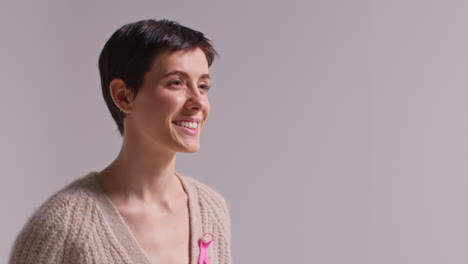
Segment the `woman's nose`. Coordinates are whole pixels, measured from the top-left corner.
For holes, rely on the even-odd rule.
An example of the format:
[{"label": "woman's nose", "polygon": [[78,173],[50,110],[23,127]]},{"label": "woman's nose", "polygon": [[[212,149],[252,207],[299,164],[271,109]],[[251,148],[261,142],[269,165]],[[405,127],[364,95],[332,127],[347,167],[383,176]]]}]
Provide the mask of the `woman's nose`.
[{"label": "woman's nose", "polygon": [[188,96],[185,107],[187,108],[194,111],[198,111],[202,110],[205,106],[207,98],[201,94],[198,90],[194,90],[190,89],[193,90],[188,93]]},{"label": "woman's nose", "polygon": [[194,111],[198,111],[202,109],[202,107],[203,107],[200,99],[196,97],[189,97],[186,103],[186,108],[187,108]]}]

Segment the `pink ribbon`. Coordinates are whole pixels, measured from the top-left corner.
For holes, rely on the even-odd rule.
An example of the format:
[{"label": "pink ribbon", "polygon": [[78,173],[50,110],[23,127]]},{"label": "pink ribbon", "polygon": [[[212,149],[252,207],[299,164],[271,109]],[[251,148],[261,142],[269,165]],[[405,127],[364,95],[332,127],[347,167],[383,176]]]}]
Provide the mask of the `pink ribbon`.
[{"label": "pink ribbon", "polygon": [[[209,264],[209,261],[207,257],[206,252],[207,249],[211,243],[214,237],[214,235],[210,233],[206,233],[199,239],[198,243],[199,242],[200,251],[198,264]],[[206,236],[207,235],[211,236],[211,238],[208,242],[204,242],[203,238]]]}]

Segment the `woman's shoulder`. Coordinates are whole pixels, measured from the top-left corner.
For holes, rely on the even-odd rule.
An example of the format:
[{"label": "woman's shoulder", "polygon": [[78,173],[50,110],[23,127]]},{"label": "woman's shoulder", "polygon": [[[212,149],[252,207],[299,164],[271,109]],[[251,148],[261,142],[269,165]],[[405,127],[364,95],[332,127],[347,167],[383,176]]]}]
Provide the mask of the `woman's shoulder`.
[{"label": "woman's shoulder", "polygon": [[92,175],[91,173],[73,181],[50,196],[39,207],[33,214],[30,219],[37,218],[45,221],[57,217],[62,221],[66,221],[66,216],[72,212],[81,210],[85,204],[92,202],[92,200],[89,194],[92,189]]},{"label": "woman's shoulder", "polygon": [[189,176],[182,176],[195,193],[201,208],[203,211],[203,209],[211,211],[216,214],[220,215],[226,218],[229,218],[229,207],[227,202],[223,195],[219,191],[213,187],[199,180]]},{"label": "woman's shoulder", "polygon": [[212,186],[190,176],[184,176],[186,175],[182,176],[197,192],[197,194],[207,198],[210,199],[221,202],[225,202],[225,199],[221,193],[216,189]]},{"label": "woman's shoulder", "polygon": [[93,203],[91,198],[88,194],[92,182],[89,174],[70,183],[53,194],[38,207],[27,220],[26,223],[16,238],[11,255],[11,263],[20,263],[23,259],[31,257],[33,253],[35,258],[44,258],[47,263],[56,263],[51,259],[59,256],[53,253],[64,245],[65,241],[73,241],[75,237],[82,235],[78,230],[83,230],[82,226],[86,221],[87,215],[92,211]]}]

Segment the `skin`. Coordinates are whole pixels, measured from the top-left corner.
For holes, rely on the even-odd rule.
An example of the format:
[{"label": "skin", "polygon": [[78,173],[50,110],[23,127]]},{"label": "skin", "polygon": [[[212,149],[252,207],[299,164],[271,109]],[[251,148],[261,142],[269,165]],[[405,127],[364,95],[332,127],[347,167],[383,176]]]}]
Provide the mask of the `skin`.
[{"label": "skin", "polygon": [[[136,96],[127,88],[125,82],[119,79],[112,80],[109,87],[113,99],[116,105],[127,112],[124,122],[123,144],[117,157],[110,165],[97,174],[98,181],[106,194],[116,207],[151,263],[189,263],[189,224],[188,199],[175,173],[176,152],[192,153],[198,151],[200,146],[199,137],[210,110],[210,106],[206,91],[210,84],[208,64],[205,55],[200,48],[163,53],[156,57]],[[188,117],[199,118],[198,135],[189,135],[171,121],[185,119]]]}]

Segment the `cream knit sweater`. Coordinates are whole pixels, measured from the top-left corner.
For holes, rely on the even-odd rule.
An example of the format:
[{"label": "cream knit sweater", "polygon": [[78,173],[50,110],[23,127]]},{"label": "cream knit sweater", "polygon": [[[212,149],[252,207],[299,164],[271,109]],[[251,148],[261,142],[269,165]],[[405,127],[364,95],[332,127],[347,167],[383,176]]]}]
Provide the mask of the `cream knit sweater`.
[{"label": "cream knit sweater", "polygon": [[[101,189],[95,176],[96,172],[92,172],[87,175],[75,181],[48,199],[32,216],[16,239],[10,258],[10,264],[25,263],[41,264],[46,263],[90,263],[105,264],[109,263],[142,264],[151,264],[115,207]],[[230,218],[227,205],[222,196],[211,188],[192,178],[175,173],[181,181],[182,185],[188,196],[190,223],[190,264],[197,264],[200,251],[198,241],[205,233],[212,233],[214,237],[213,241],[206,251],[210,264],[231,264],[230,225]]]}]

